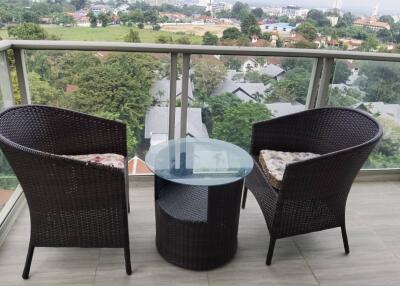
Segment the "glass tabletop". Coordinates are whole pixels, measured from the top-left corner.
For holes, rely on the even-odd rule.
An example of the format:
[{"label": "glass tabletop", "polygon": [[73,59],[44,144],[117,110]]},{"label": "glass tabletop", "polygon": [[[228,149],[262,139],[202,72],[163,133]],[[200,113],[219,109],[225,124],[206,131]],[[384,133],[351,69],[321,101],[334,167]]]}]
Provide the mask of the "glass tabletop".
[{"label": "glass tabletop", "polygon": [[253,169],[253,161],[250,155],[246,151],[239,147],[230,143],[214,139],[181,138],[172,140],[152,146],[148,152],[145,159],[148,166],[156,175],[162,178],[173,182],[190,185],[209,186],[227,184],[244,178]]}]

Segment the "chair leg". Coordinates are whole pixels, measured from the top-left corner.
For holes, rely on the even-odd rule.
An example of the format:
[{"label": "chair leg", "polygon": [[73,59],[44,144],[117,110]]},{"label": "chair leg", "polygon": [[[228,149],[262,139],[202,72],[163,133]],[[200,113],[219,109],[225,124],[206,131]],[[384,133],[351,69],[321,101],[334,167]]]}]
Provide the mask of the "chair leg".
[{"label": "chair leg", "polygon": [[347,236],[346,227],[347,226],[343,225],[342,224],[341,229],[343,241],[345,252],[347,254],[349,254],[350,250],[349,249],[348,239]]},{"label": "chair leg", "polygon": [[126,273],[127,275],[131,275],[132,273],[131,263],[130,254],[130,250],[129,246],[126,246],[124,249],[125,265],[126,269]]},{"label": "chair leg", "polygon": [[33,247],[30,243],[29,245],[28,252],[27,254],[26,261],[22,276],[23,279],[28,279],[29,277],[29,275],[31,264],[34,251],[34,245]]},{"label": "chair leg", "polygon": [[248,189],[247,188],[244,184],[243,190],[242,203],[242,209],[245,209],[246,202]]},{"label": "chair leg", "polygon": [[270,240],[270,242],[267,256],[266,261],[266,265],[271,265],[271,263],[273,255],[276,239],[271,237]]}]

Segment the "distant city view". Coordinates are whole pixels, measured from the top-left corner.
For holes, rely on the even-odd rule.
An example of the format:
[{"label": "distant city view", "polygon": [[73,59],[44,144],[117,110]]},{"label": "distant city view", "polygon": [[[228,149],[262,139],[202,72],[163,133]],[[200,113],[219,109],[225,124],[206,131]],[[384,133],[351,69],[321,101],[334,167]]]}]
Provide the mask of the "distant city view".
[{"label": "distant city view", "polygon": [[[119,42],[217,46],[233,46],[261,48],[285,48],[359,52],[400,53],[400,16],[394,3],[390,13],[386,13],[389,1],[363,3],[364,12],[346,8],[348,3],[343,0],[319,1],[313,6],[311,1],[292,1],[288,3],[270,1],[266,3],[210,0],[196,0],[94,1],[76,0],[51,2],[50,1],[0,1],[0,35],[1,39],[34,40],[100,41]],[[64,51],[45,51],[25,50],[24,54],[31,100],[35,103],[67,108],[127,123],[130,166],[144,166],[143,158],[150,146],[168,140],[168,123],[170,99],[170,54]],[[306,109],[310,94],[309,89],[315,63],[314,58],[223,55],[194,55],[190,56],[187,125],[187,136],[202,138],[215,138],[231,142],[245,149],[249,148],[252,122],[278,117]],[[367,161],[366,168],[394,168],[400,166],[400,64],[393,62],[377,62],[350,59],[334,59],[332,76],[324,105],[349,107],[361,109],[376,117],[385,128],[385,137]],[[178,60],[175,131],[179,132],[183,81],[183,61],[180,54]],[[5,191],[15,188],[16,180],[2,155],[0,170]],[[21,102],[15,61],[12,52],[8,53],[15,100]],[[133,174],[148,173],[148,169],[131,167]]]}]

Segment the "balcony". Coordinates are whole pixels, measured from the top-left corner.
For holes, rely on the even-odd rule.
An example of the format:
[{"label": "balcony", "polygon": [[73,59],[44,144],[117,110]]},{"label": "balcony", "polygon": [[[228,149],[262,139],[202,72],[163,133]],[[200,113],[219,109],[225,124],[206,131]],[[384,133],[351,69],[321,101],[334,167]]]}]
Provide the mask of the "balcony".
[{"label": "balcony", "polygon": [[348,257],[344,255],[339,228],[281,240],[277,242],[273,264],[267,268],[265,261],[267,250],[268,234],[262,214],[253,196],[249,195],[247,208],[241,212],[239,227],[239,241],[238,252],[231,262],[216,270],[204,272],[189,271],[173,266],[160,257],[155,247],[155,229],[153,183],[149,181],[131,184],[131,206],[133,210],[129,216],[129,223],[133,272],[132,276],[126,276],[124,270],[123,251],[110,249],[83,249],[37,248],[32,264],[30,281],[23,281],[20,276],[26,256],[29,233],[29,213],[25,206],[0,249],[0,285],[24,285],[28,282],[37,285],[202,285],[398,285],[400,281],[400,224],[399,220],[400,182],[356,182],[350,193],[347,210],[347,220],[351,253]]},{"label": "balcony", "polygon": [[[396,114],[400,101],[400,97],[389,102],[372,102],[363,95],[354,97],[334,81],[340,62],[358,61],[376,65],[391,65],[400,64],[400,55],[391,54],[348,52],[320,50],[220,47],[114,43],[47,41],[0,41],[0,88],[3,108],[21,104],[39,103],[71,108],[55,102],[43,102],[43,98],[38,100],[32,81],[32,59],[37,60],[35,53],[50,57],[54,52],[77,51],[96,52],[99,59],[107,52],[130,54],[142,53],[164,55],[166,74],[157,78],[153,87],[166,92],[155,99],[145,114],[141,115],[140,141],[131,149],[132,165],[130,196],[132,211],[129,215],[131,250],[134,272],[132,276],[125,276],[122,250],[104,249],[64,249],[36,248],[32,266],[30,283],[41,285],[65,284],[100,285],[116,284],[152,285],[156,284],[175,285],[197,284],[202,285],[332,285],[396,285],[400,283],[400,225],[398,221],[400,198],[400,156],[396,147],[400,140],[400,113]],[[263,216],[253,196],[249,195],[247,207],[241,211],[239,230],[239,247],[236,256],[230,263],[214,271],[198,272],[184,270],[171,265],[158,255],[154,242],[155,231],[154,210],[153,175],[146,170],[137,167],[150,145],[173,138],[189,136],[198,137],[216,137],[246,147],[250,138],[242,140],[228,136],[221,138],[210,132],[203,117],[204,106],[200,107],[193,101],[195,88],[192,84],[194,69],[193,63],[198,56],[215,58],[223,56],[262,57],[270,59],[283,58],[306,59],[308,75],[303,102],[274,95],[267,101],[257,92],[249,94],[248,90],[261,85],[228,78],[215,89],[219,92],[226,91],[236,94],[244,103],[248,101],[266,105],[273,117],[308,109],[336,105],[365,109],[381,121],[385,129],[385,149],[376,151],[373,157],[359,174],[350,194],[346,215],[351,253],[348,257],[343,255],[340,231],[336,229],[279,240],[276,247],[274,262],[269,268],[264,263],[267,251],[268,233]],[[13,174],[4,161],[0,161],[2,169],[0,180],[0,285],[17,285],[25,283],[20,277],[25,259],[29,238],[29,215],[23,192]],[[280,70],[266,66],[269,72],[276,72],[270,82],[261,87],[269,95],[269,84],[273,85],[284,78]],[[384,87],[390,74],[382,73],[377,90]],[[65,93],[74,93],[79,86],[70,84]],[[254,69],[252,61],[243,63],[246,69]]]}]

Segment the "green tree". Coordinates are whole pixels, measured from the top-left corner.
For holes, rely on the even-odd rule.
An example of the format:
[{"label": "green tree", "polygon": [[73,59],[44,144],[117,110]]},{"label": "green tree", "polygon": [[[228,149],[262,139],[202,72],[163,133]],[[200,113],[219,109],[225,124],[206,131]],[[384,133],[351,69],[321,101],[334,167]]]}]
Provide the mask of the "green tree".
[{"label": "green tree", "polygon": [[232,12],[231,13],[234,18],[239,19],[244,14],[248,14],[250,9],[248,5],[241,2],[237,2],[233,5],[232,10]]},{"label": "green tree", "polygon": [[205,101],[211,94],[214,89],[225,79],[227,72],[225,66],[221,63],[208,58],[204,58],[194,63],[193,67],[193,71],[192,78],[194,84],[195,90],[195,95],[197,100],[203,105]]},{"label": "green tree", "polygon": [[240,104],[241,100],[235,95],[231,93],[224,93],[217,96],[212,96],[207,98],[205,103],[205,107],[202,109],[202,113],[203,121],[207,128],[209,134],[212,134],[213,127],[213,123],[216,121],[221,120],[226,110],[231,107]]},{"label": "green tree", "polygon": [[208,97],[206,100],[206,108],[210,110],[210,114],[214,120],[222,119],[223,116],[226,110],[231,107],[239,105],[241,101],[237,96],[231,93],[224,93],[220,95]]},{"label": "green tree", "polygon": [[328,105],[330,106],[334,106],[351,107],[360,102],[361,94],[359,90],[352,88],[347,88],[344,90],[342,90],[336,87],[333,88],[329,90],[329,98]]},{"label": "green tree", "polygon": [[144,21],[144,22],[149,23],[152,25],[156,25],[157,24],[158,16],[158,12],[156,10],[152,9],[153,10],[146,11],[143,13]]},{"label": "green tree", "polygon": [[239,71],[241,70],[242,64],[238,59],[237,57],[233,56],[227,56],[226,59],[226,65],[229,69]]},{"label": "green tree", "polygon": [[297,67],[302,68],[307,71],[311,71],[313,65],[313,61],[312,59],[302,58],[296,58],[290,57],[292,58],[284,58],[282,61],[282,67],[287,71]]},{"label": "green tree", "polygon": [[290,19],[287,15],[283,15],[278,18],[278,22],[281,22],[286,23],[290,21]]},{"label": "green tree", "polygon": [[335,66],[335,70],[334,74],[333,83],[345,83],[348,79],[351,74],[351,72],[347,65],[344,61],[337,61]]},{"label": "green tree", "polygon": [[58,24],[60,24],[64,26],[69,25],[74,25],[76,22],[74,18],[70,15],[65,13],[62,13],[57,17],[56,22]]},{"label": "green tree", "polygon": [[256,9],[252,9],[251,12],[257,19],[261,19],[264,15],[263,9],[261,8],[254,8]]},{"label": "green tree", "polygon": [[294,68],[286,72],[285,77],[280,81],[271,81],[271,88],[266,93],[265,99],[266,103],[283,102],[298,102],[304,104],[306,101],[311,73],[307,70],[301,67],[294,67]]},{"label": "green tree", "polygon": [[39,15],[35,13],[29,9],[25,9],[20,13],[19,17],[20,21],[21,21],[24,23],[38,23],[39,21]]},{"label": "green tree", "polygon": [[47,32],[40,26],[38,24],[30,23],[25,23],[15,26],[9,26],[8,29],[8,33],[9,35],[18,39],[25,40],[43,40],[47,38],[48,36]]},{"label": "green tree", "polygon": [[79,77],[76,83],[79,87],[79,90],[69,95],[69,107],[75,109],[85,112],[118,120],[126,123],[128,127],[129,146],[130,154],[132,154],[135,147],[140,139],[144,116],[151,104],[152,98],[150,91],[153,81],[154,74],[152,73],[159,64],[151,57],[146,55],[112,54],[106,60],[95,66],[87,68]]},{"label": "green tree", "polygon": [[183,36],[179,38],[174,41],[178,44],[186,45],[190,45],[191,43],[190,38],[187,36]]},{"label": "green tree", "polygon": [[49,82],[44,80],[35,72],[31,72],[28,76],[29,76],[29,83],[32,100],[35,104],[40,104],[56,106],[61,106],[64,101],[63,95],[64,95],[62,90],[58,90],[49,84]]},{"label": "green tree", "polygon": [[218,36],[215,35],[208,31],[203,35],[203,45],[217,45],[218,43]]},{"label": "green tree", "polygon": [[134,10],[136,11],[131,12],[129,16],[131,21],[134,23],[144,23],[145,21],[144,15],[143,15],[142,11],[138,10]]},{"label": "green tree", "polygon": [[365,92],[365,97],[364,101],[371,102],[382,101],[386,103],[398,103],[399,99],[398,90],[400,90],[400,68],[398,64],[389,62],[388,63],[382,62],[375,62],[367,61],[360,63],[360,67],[359,74],[363,76],[360,77],[359,84],[360,89]]},{"label": "green tree", "polygon": [[307,18],[305,19],[314,21],[317,26],[321,27],[330,25],[330,21],[327,18],[325,14],[321,11],[316,9],[313,9],[308,12],[307,17]]},{"label": "green tree", "polygon": [[160,35],[156,38],[156,43],[166,44],[168,43],[172,43],[173,41],[172,37],[171,36],[167,36],[167,35],[162,34]]},{"label": "green tree", "polygon": [[272,118],[271,112],[267,109],[265,105],[257,103],[247,102],[234,105],[227,109],[221,117],[217,117],[218,120],[213,121],[213,126],[212,137],[215,138],[233,143],[249,151],[252,125],[255,122],[265,120]]},{"label": "green tree", "polygon": [[370,34],[372,35],[368,35],[367,39],[361,44],[360,49],[363,51],[369,52],[370,51],[376,50],[379,44],[379,42],[376,37],[377,36]]},{"label": "green tree", "polygon": [[105,13],[103,12],[99,14],[97,18],[100,23],[101,23],[102,27],[106,27],[111,21],[111,17],[109,13]]},{"label": "green tree", "polygon": [[263,39],[267,41],[271,41],[272,35],[270,32],[264,32],[261,37]]},{"label": "green tree", "polygon": [[79,10],[85,7],[87,3],[86,0],[71,0],[71,5],[74,5],[77,11],[78,10]]},{"label": "green tree", "polygon": [[388,42],[392,42],[394,39],[393,35],[391,30],[383,29],[382,29],[377,32],[377,36],[380,41],[383,42],[387,43]]},{"label": "green tree", "polygon": [[311,49],[317,49],[318,47],[319,46],[315,43],[306,41],[298,41],[300,42],[296,42],[293,46],[295,47],[293,48]]},{"label": "green tree", "polygon": [[224,30],[223,33],[222,39],[228,39],[235,40],[239,39],[242,35],[241,31],[235,27],[231,27]]},{"label": "green tree", "polygon": [[299,25],[296,29],[296,31],[300,33],[309,41],[314,41],[317,37],[317,29],[313,23],[309,21],[305,21],[305,22]]},{"label": "green tree", "polygon": [[238,38],[236,42],[237,46],[250,46],[250,42],[249,37],[245,36],[240,36],[242,37]]},{"label": "green tree", "polygon": [[97,23],[98,19],[96,15],[92,12],[91,11],[88,15],[90,23],[90,27],[95,28],[97,27]]},{"label": "green tree", "polygon": [[137,31],[132,30],[134,29],[130,29],[129,33],[124,37],[124,40],[125,42],[140,43],[141,41],[139,34],[139,32]]},{"label": "green tree", "polygon": [[345,12],[341,18],[340,16],[338,22],[336,26],[337,28],[344,27],[348,27],[352,26],[352,25],[356,18],[350,13],[352,12]]},{"label": "green tree", "polygon": [[258,24],[257,20],[253,14],[248,14],[241,22],[241,32],[245,35],[249,36],[250,37],[254,35],[261,36],[261,30]]}]

